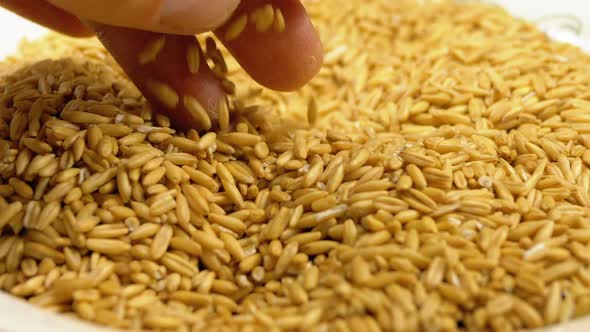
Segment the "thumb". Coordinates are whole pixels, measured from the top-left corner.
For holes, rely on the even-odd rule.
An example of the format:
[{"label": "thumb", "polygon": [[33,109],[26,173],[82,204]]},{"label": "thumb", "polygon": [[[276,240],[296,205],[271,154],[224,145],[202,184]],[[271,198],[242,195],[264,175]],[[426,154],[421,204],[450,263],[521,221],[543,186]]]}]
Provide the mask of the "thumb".
[{"label": "thumb", "polygon": [[226,21],[239,5],[240,0],[217,0],[213,1],[207,0],[104,0],[100,1],[80,0],[47,0],[52,4],[76,16],[107,25],[130,28],[155,32],[190,35],[215,29]]}]

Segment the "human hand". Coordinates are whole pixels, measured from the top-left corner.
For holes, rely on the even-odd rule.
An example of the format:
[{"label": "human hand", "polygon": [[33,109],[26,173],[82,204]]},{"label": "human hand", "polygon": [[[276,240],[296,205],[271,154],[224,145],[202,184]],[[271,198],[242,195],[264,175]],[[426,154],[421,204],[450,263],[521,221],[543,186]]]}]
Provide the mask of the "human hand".
[{"label": "human hand", "polygon": [[[217,107],[224,99],[225,94],[220,81],[208,66],[194,34],[212,30],[254,80],[269,88],[282,91],[296,90],[318,73],[322,63],[322,45],[301,3],[297,0],[242,0],[179,0],[104,0],[100,1],[80,0],[0,0],[0,5],[20,15],[52,29],[69,35],[82,37],[96,35],[147,98],[156,105],[158,110],[172,118],[177,125],[187,128],[209,129],[194,118],[184,104],[185,96],[193,97],[202,105],[214,124],[217,118]],[[283,14],[285,25],[284,32],[271,27],[265,32],[257,31],[255,24],[250,21],[236,39],[227,38],[228,31],[243,14],[248,14],[268,3]],[[154,81],[166,84],[177,94],[177,101],[164,102],[149,83]],[[164,44],[155,59],[139,60],[143,51],[164,35]],[[187,63],[187,49],[196,47],[200,55],[196,73],[192,73]]]}]

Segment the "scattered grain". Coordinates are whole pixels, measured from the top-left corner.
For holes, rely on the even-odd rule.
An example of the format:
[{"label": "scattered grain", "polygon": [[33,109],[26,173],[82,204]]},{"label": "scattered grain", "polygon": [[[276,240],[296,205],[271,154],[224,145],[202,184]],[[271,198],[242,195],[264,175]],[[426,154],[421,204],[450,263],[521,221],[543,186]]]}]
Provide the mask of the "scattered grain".
[{"label": "scattered grain", "polygon": [[[231,96],[206,110],[191,97],[181,96],[162,83],[151,81],[146,88],[167,107],[175,108],[180,101],[203,127],[183,132],[174,130],[168,117],[155,113],[104,50],[87,40],[63,42],[63,37],[49,37],[42,44],[26,43],[22,51],[28,62],[12,59],[23,68],[3,72],[0,81],[0,226],[0,288],[36,304],[116,328],[190,331],[206,329],[223,330],[511,331],[558,323],[588,312],[587,289],[590,284],[587,217],[590,155],[587,119],[588,57],[570,46],[552,43],[531,25],[514,19],[497,7],[449,2],[329,0],[304,2],[327,51],[320,74],[300,91],[285,95],[256,87],[209,37],[205,37],[206,51],[202,55],[195,42],[186,48],[186,66],[193,75],[207,62]],[[283,32],[286,26],[281,10],[266,3],[231,23],[223,38],[232,40],[251,27],[263,32]],[[145,64],[157,58],[158,44],[144,52]]]}]

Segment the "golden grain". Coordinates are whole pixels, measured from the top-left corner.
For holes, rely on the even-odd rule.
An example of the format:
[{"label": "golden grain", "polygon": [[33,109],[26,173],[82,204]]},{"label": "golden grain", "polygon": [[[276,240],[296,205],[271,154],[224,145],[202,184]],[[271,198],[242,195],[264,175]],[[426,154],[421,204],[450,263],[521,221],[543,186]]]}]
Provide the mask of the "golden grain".
[{"label": "golden grain", "polygon": [[5,225],[23,209],[23,207],[22,203],[17,201],[6,206],[0,212],[0,229],[3,229]]},{"label": "golden grain", "polygon": [[[587,289],[590,284],[588,245],[590,233],[585,221],[590,183],[590,133],[586,84],[588,57],[566,45],[555,45],[531,25],[515,20],[496,7],[448,2],[420,4],[415,1],[337,1],[305,2],[326,50],[323,67],[317,77],[299,91],[286,95],[256,87],[209,35],[203,55],[194,42],[185,51],[187,70],[194,75],[206,61],[229,93],[210,114],[191,97],[177,95],[169,86],[153,81],[145,87],[168,108],[181,103],[202,127],[176,132],[167,116],[155,113],[110,57],[92,41],[67,41],[54,36],[22,47],[28,60],[23,68],[4,72],[0,80],[1,101],[0,160],[0,288],[36,304],[116,328],[158,330],[234,330],[507,331],[558,323],[588,312]],[[266,3],[230,23],[223,37],[236,40],[250,25],[258,31],[278,33],[286,29],[282,10]],[[145,64],[158,57],[158,49],[146,47]],[[42,58],[62,58],[67,53],[68,59],[33,62]]]},{"label": "golden grain", "polygon": [[192,235],[193,239],[202,246],[206,248],[213,249],[223,249],[224,247],[224,243],[215,236],[209,233],[208,233],[201,231],[195,231]]},{"label": "golden grain", "polygon": [[171,87],[165,83],[154,80],[148,80],[146,83],[146,87],[150,93],[154,95],[156,99],[166,107],[170,109],[175,109],[179,102],[179,97],[176,91]]},{"label": "golden grain", "polygon": [[164,35],[162,35],[148,42],[138,56],[138,60],[139,64],[144,65],[149,63],[155,61],[158,55],[165,46],[166,38]]},{"label": "golden grain", "polygon": [[195,74],[199,72],[200,66],[201,56],[201,52],[199,46],[196,44],[192,44],[187,47],[186,54],[186,58],[187,64],[189,71],[191,74]]},{"label": "golden grain", "polygon": [[203,107],[194,97],[188,96],[183,96],[183,104],[193,118],[199,125],[201,130],[209,130],[211,127],[211,121],[209,116],[207,112]]},{"label": "golden grain", "polygon": [[93,251],[104,254],[111,255],[120,255],[128,252],[131,248],[129,244],[120,240],[104,239],[97,239],[91,238],[86,241],[87,248]]},{"label": "golden grain", "polygon": [[246,28],[248,21],[248,17],[245,13],[237,18],[231,23],[230,24],[225,33],[224,38],[227,41],[231,41],[238,38]]},{"label": "golden grain", "polygon": [[237,218],[231,216],[220,214],[214,213],[210,213],[208,216],[211,223],[217,224],[226,228],[238,234],[241,234],[246,231],[246,226],[243,221]]},{"label": "golden grain", "polygon": [[169,225],[163,225],[154,236],[150,249],[150,254],[152,258],[156,260],[162,257],[167,250],[173,235],[173,228]]},{"label": "golden grain", "polygon": [[256,30],[260,32],[265,32],[272,27],[274,19],[275,12],[271,4],[267,4],[263,6],[254,10],[250,15],[251,21],[255,23]]},{"label": "golden grain", "polygon": [[318,118],[318,107],[316,99],[313,96],[308,103],[307,112],[307,120],[309,124],[313,126],[316,122]]},{"label": "golden grain", "polygon": [[165,253],[161,260],[162,264],[171,270],[185,276],[189,277],[193,277],[197,272],[197,268],[187,260],[178,255],[170,253]]},{"label": "golden grain", "polygon": [[280,8],[276,8],[275,11],[275,18],[273,24],[273,29],[277,32],[281,33],[285,31],[286,27],[286,24],[284,16]]}]

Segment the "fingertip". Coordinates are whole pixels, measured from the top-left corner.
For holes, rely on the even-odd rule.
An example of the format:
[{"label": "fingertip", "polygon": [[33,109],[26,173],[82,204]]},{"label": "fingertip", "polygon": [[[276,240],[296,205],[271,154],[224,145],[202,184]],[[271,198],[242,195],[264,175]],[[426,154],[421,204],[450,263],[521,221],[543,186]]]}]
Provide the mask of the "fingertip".
[{"label": "fingertip", "polygon": [[[126,72],[157,112],[164,114],[170,118],[177,128],[205,130],[198,116],[188,108],[183,101],[187,95],[197,100],[201,106],[201,110],[207,113],[211,123],[215,124],[218,118],[217,113],[219,103],[225,100],[224,90],[220,82],[209,67],[195,37],[189,36],[168,35],[92,23],[92,27],[103,44]],[[192,73],[187,58],[187,53],[189,49],[198,50],[198,71]],[[158,47],[154,48],[155,40],[165,40]]]},{"label": "fingertip", "polygon": [[263,1],[252,1],[242,8],[234,15],[234,19],[215,32],[240,64],[249,74],[257,82],[269,88],[280,91],[290,91],[298,89],[314,77],[319,71],[323,62],[323,49],[318,35],[302,4],[298,1],[289,0],[285,1],[275,0],[271,2],[274,8],[279,9],[284,18],[285,26],[284,31],[278,31],[273,27],[264,32],[257,31],[255,23],[249,18],[245,27],[238,37],[228,40],[227,36],[228,30],[232,28],[232,23],[244,15],[251,15],[254,11],[267,3]]}]

